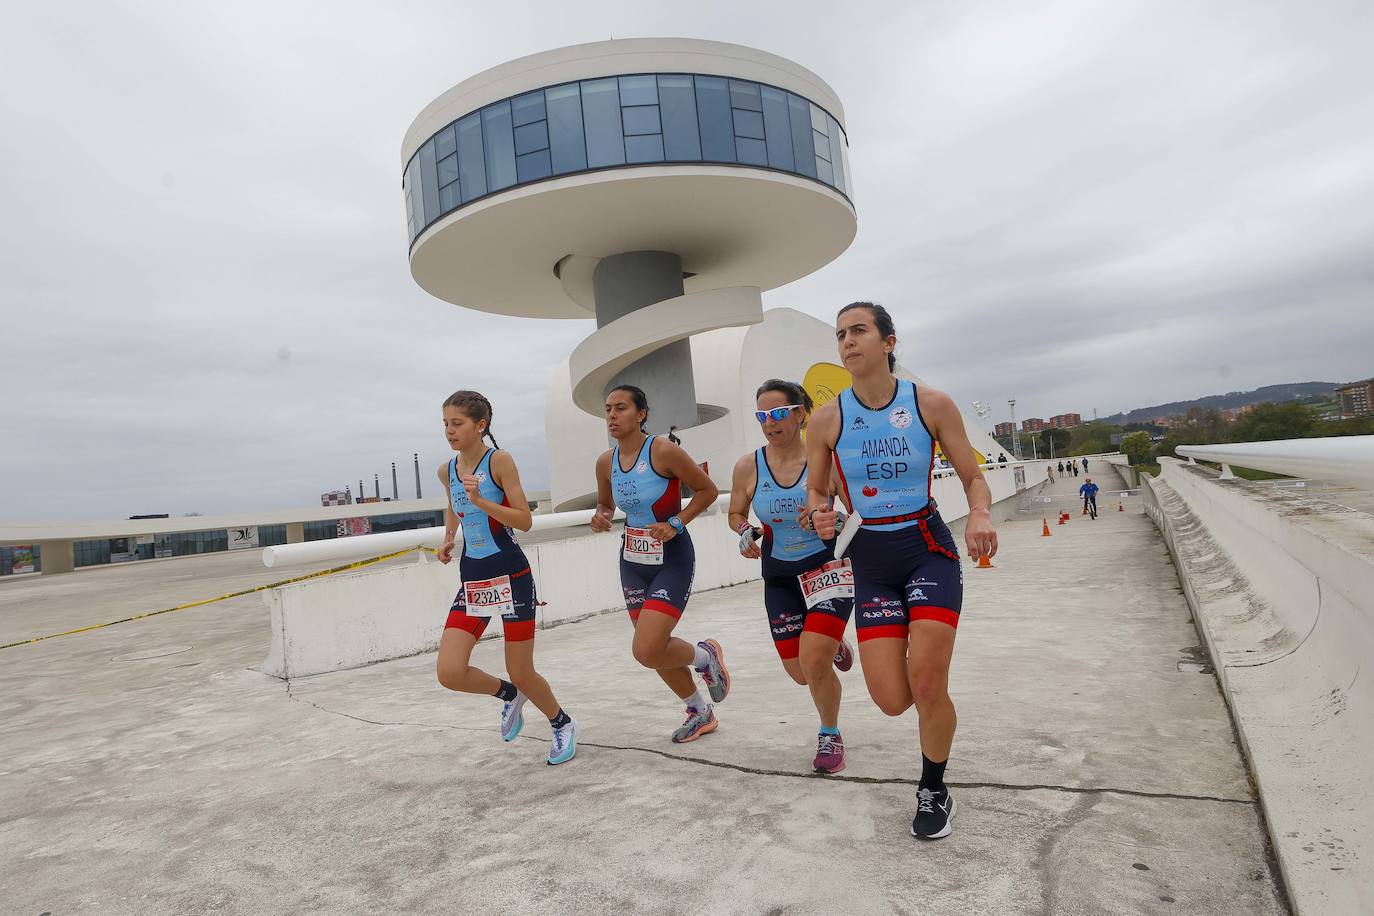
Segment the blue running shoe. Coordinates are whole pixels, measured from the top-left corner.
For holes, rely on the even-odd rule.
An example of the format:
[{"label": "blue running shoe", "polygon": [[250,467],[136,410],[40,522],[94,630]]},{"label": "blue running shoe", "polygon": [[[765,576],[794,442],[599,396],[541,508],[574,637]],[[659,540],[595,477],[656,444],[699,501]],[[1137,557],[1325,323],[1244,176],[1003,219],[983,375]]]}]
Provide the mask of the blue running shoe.
[{"label": "blue running shoe", "polygon": [[523,726],[523,706],[527,699],[522,693],[517,692],[515,699],[504,703],[502,708],[501,719],[501,736],[504,741],[509,742],[515,740],[519,735]]},{"label": "blue running shoe", "polygon": [[577,719],[570,719],[568,724],[560,728],[553,729],[553,736],[547,763],[551,765],[557,765],[569,761],[575,756],[578,727]]}]

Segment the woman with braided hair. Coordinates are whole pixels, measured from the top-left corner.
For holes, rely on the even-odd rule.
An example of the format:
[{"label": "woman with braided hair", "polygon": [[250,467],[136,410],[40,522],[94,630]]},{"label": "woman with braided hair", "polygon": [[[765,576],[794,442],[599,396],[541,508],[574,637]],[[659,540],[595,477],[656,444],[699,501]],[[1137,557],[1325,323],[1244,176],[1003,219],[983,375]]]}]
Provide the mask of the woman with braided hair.
[{"label": "woman with braided hair", "polygon": [[[533,521],[515,462],[509,453],[498,449],[490,428],[493,410],[487,398],[475,391],[459,390],[443,402],[443,415],[446,438],[457,454],[437,470],[440,481],[448,488],[450,499],[445,511],[445,540],[437,556],[445,565],[451,561],[458,525],[462,526],[464,539],[459,563],[462,582],[451,608],[441,640],[436,673],[441,684],[454,691],[497,696],[502,700],[501,737],[512,742],[523,728],[523,707],[528,698],[548,718],[554,734],[547,762],[553,766],[571,760],[575,753],[578,723],[563,711],[546,681],[533,667],[536,596],[529,562],[513,537],[512,528],[528,531]],[[472,649],[494,615],[502,619],[508,680],[498,678],[469,665]],[[493,447],[488,449],[482,439],[490,437]]]}]

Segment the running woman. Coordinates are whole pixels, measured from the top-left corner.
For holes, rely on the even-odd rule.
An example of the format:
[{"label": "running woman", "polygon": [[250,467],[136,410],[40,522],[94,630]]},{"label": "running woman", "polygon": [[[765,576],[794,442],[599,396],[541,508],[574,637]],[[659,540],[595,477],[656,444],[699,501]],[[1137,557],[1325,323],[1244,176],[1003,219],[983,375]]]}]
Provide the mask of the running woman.
[{"label": "running woman", "polygon": [[[836,589],[834,547],[799,525],[807,503],[806,445],[801,436],[813,404],[807,392],[794,382],[771,378],[756,391],[756,415],[768,444],[740,458],[734,469],[728,523],[740,536],[740,554],[762,561],[765,608],[774,643],[787,674],[799,685],[808,686],[820,720],[817,750],[813,765],[817,773],[836,774],[845,768],[844,747],[838,726],[842,684],[832,668],[848,671],[853,665],[853,651],[843,636],[853,608],[852,585]],[[762,528],[753,527],[749,517],[751,507]],[[827,596],[827,591],[846,591],[849,595]]]},{"label": "running woman", "polygon": [[948,674],[962,602],[962,573],[956,543],[930,495],[929,482],[935,440],[940,443],[963,484],[970,509],[964,536],[971,556],[994,556],[998,541],[989,517],[991,493],[979,470],[958,409],[948,394],[894,377],[896,333],[889,313],[880,305],[857,301],[840,310],[836,327],[839,355],[854,384],[814,414],[808,439],[808,501],[810,521],[823,539],[834,535],[836,516],[829,499],[832,461],[854,511],[863,519],[848,548],[854,571],[857,635],[866,684],[876,705],[887,715],[898,716],[914,704],[918,712],[922,768],[911,835],[930,840],[950,835],[956,806],[943,779],[956,726],[956,713],[948,692]]},{"label": "running woman", "polygon": [[[650,406],[643,390],[627,384],[611,390],[605,401],[607,431],[617,444],[597,459],[598,503],[590,524],[593,531],[609,532],[615,506],[627,514],[621,546],[620,577],[629,616],[634,625],[633,656],[642,666],[656,670],[664,682],[686,704],[686,720],[671,736],[674,743],[690,742],[718,728],[712,705],[703,698],[692,676],[692,667],[701,675],[712,701],[719,704],[729,693],[730,682],[720,645],[712,638],[693,645],[672,635],[689,599],[695,566],[695,552],[685,525],[715,502],[719,491],[709,477],[677,443],[644,432]],[[685,483],[694,493],[688,505],[683,508],[679,487]]]},{"label": "running woman", "polygon": [[[490,430],[492,411],[490,402],[478,392],[458,390],[443,403],[444,434],[457,454],[437,471],[451,498],[445,510],[445,540],[437,556],[445,565],[451,561],[457,526],[461,525],[464,537],[459,567],[462,582],[447,619],[438,652],[437,675],[441,684],[454,691],[495,696],[502,700],[501,727],[502,740],[513,741],[523,728],[523,707],[528,698],[548,718],[554,734],[547,761],[551,765],[562,764],[575,756],[578,725],[560,706],[545,679],[536,671],[533,662],[536,597],[529,561],[513,537],[512,528],[528,531],[533,521],[515,462],[509,453],[498,449]],[[502,617],[506,668],[509,680],[500,679],[470,665],[471,652],[493,616]],[[491,438],[493,448],[486,448],[483,437]]]}]

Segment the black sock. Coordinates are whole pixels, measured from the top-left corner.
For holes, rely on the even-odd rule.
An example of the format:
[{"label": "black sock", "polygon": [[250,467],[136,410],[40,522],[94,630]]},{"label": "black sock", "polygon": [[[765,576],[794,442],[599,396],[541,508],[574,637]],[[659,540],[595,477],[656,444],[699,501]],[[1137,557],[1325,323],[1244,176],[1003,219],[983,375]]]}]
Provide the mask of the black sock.
[{"label": "black sock", "polygon": [[561,728],[569,724],[571,721],[570,717],[560,708],[557,715],[553,718],[549,720],[552,728]]},{"label": "black sock", "polygon": [[919,783],[919,787],[929,789],[933,792],[938,792],[944,789],[944,777],[947,761],[936,763],[922,754],[922,773]]},{"label": "black sock", "polygon": [[517,695],[517,689],[511,682],[501,679],[500,686],[493,696],[495,696],[507,702],[515,700]]}]

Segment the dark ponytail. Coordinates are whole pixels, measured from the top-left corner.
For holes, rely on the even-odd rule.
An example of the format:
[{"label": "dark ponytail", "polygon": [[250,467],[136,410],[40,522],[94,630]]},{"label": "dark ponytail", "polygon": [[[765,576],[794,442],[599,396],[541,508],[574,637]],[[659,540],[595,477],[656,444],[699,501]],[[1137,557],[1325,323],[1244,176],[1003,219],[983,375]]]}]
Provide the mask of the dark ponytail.
[{"label": "dark ponytail", "polygon": [[469,390],[458,390],[451,395],[443,402],[443,407],[454,407],[460,410],[476,424],[486,420],[487,428],[482,434],[491,440],[493,447],[499,449],[497,442],[491,431],[491,423],[493,412],[491,404],[487,398],[478,392]]},{"label": "dark ponytail", "polygon": [[[848,311],[857,308],[865,308],[871,311],[875,326],[882,337],[896,336],[894,323],[888,311],[881,305],[866,301],[856,301],[845,306],[837,313],[837,319]],[[890,352],[887,355],[889,371],[895,371],[895,355]]]}]

